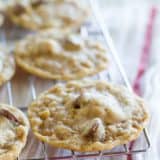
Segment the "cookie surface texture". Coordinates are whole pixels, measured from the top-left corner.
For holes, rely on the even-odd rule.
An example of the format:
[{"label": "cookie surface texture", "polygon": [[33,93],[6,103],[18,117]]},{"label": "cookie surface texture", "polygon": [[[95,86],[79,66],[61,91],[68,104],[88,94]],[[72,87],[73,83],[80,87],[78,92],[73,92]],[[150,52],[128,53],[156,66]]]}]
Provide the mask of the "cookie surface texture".
[{"label": "cookie surface texture", "polygon": [[87,7],[83,5],[80,1],[70,0],[33,0],[29,1],[20,1],[16,3],[16,2],[11,5],[8,6],[6,10],[7,14],[14,23],[18,25],[29,29],[38,30],[49,28],[59,29],[62,31],[73,30],[80,27],[79,26],[85,21],[88,16],[88,11]]},{"label": "cookie surface texture", "polygon": [[29,124],[28,120],[24,114],[18,109],[14,107],[4,104],[0,104],[0,160],[14,160],[18,157],[26,143],[29,128]]},{"label": "cookie surface texture", "polygon": [[98,81],[71,81],[65,84],[58,84],[49,90],[41,94],[30,106],[28,112],[29,118],[34,135],[40,140],[45,142],[49,144],[54,147],[69,149],[82,152],[85,151],[94,151],[107,150],[119,145],[128,143],[128,142],[137,138],[145,126],[148,119],[148,112],[145,105],[143,100],[127,90],[127,89],[121,86],[114,85],[103,81]]},{"label": "cookie surface texture", "polygon": [[49,79],[64,80],[79,79],[88,76],[96,74],[103,70],[105,70],[108,66],[108,59],[107,55],[106,50],[101,44],[92,40],[83,38],[78,34],[67,35],[63,36],[55,35],[55,31],[50,30],[43,32],[41,32],[35,35],[31,35],[27,37],[23,40],[18,43],[14,51],[16,56],[16,61],[18,65],[27,71],[35,75],[45,78]]},{"label": "cookie surface texture", "polygon": [[13,55],[9,54],[6,54],[1,51],[0,52],[0,86],[6,82],[7,81],[11,79],[15,72],[15,64],[14,60]]}]

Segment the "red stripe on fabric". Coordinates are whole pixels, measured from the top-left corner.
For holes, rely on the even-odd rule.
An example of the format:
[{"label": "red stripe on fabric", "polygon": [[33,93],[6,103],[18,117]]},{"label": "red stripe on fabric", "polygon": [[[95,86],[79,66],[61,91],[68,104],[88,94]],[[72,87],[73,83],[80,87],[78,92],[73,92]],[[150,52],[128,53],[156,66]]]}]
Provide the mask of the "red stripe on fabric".
[{"label": "red stripe on fabric", "polygon": [[[136,77],[133,83],[133,89],[136,94],[141,95],[141,79],[147,69],[149,61],[151,45],[152,41],[153,25],[154,27],[155,18],[157,14],[157,9],[156,7],[152,7],[150,11],[149,19],[146,29],[145,37],[144,46],[142,49],[141,54],[139,65]],[[133,150],[132,149],[134,145],[134,141],[132,142],[131,142],[129,146],[129,150]],[[132,155],[128,155],[127,158],[127,160],[132,160]]]}]

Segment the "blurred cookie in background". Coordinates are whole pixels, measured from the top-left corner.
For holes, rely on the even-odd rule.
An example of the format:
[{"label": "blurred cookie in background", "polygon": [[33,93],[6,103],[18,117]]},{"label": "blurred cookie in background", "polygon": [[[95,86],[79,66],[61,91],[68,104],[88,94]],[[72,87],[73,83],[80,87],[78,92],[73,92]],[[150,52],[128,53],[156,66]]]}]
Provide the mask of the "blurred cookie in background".
[{"label": "blurred cookie in background", "polygon": [[97,41],[93,41],[92,39],[82,37],[79,33],[66,35],[61,34],[61,35],[55,33],[54,30],[45,31],[32,35],[30,35],[18,42],[14,50],[15,55],[17,64],[22,68],[28,72],[43,78],[59,80],[65,80],[78,79],[97,74],[101,71],[106,69],[108,66],[108,57],[107,52],[103,45]]},{"label": "blurred cookie in background", "polygon": [[15,64],[13,55],[9,54],[7,54],[1,47],[0,49],[0,86],[6,82],[6,81],[10,80],[13,76],[15,72]]},{"label": "blurred cookie in background", "polygon": [[24,0],[26,1],[15,1],[14,3],[10,3],[6,9],[5,11],[9,18],[17,25],[26,28],[34,30],[38,30],[43,29],[50,28],[62,30],[64,31],[73,30],[77,28],[82,24],[83,24],[86,19],[88,16],[88,11],[87,6],[86,6],[82,3],[78,1],[72,0],[33,0],[29,1]]},{"label": "blurred cookie in background", "polygon": [[3,15],[1,13],[0,15],[0,26],[3,25],[4,19]]}]

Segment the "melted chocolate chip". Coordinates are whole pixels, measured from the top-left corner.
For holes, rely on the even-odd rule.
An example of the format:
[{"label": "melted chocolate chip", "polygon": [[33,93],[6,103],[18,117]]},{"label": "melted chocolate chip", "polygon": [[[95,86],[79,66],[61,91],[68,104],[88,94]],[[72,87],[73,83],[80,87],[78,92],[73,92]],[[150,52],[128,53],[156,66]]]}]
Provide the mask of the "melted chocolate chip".
[{"label": "melted chocolate chip", "polygon": [[73,106],[75,109],[80,109],[81,108],[80,103],[80,99],[79,101],[80,97],[80,96],[74,101]]},{"label": "melted chocolate chip", "polygon": [[18,16],[24,14],[26,12],[26,8],[22,5],[20,4],[16,4],[14,7],[13,11],[16,16]]},{"label": "melted chocolate chip", "polygon": [[80,109],[80,105],[75,103],[74,106],[75,109]]},{"label": "melted chocolate chip", "polygon": [[32,2],[31,5],[34,9],[35,8],[45,3],[47,3],[43,0],[36,0]]},{"label": "melted chocolate chip", "polygon": [[95,133],[99,126],[98,123],[95,123],[90,129],[87,135],[86,136],[86,137],[91,138],[95,139],[94,138]]},{"label": "melted chocolate chip", "polygon": [[0,112],[0,116],[3,116],[11,121],[13,121],[15,123],[20,123],[20,121],[11,113],[7,110],[3,109],[1,109]]}]

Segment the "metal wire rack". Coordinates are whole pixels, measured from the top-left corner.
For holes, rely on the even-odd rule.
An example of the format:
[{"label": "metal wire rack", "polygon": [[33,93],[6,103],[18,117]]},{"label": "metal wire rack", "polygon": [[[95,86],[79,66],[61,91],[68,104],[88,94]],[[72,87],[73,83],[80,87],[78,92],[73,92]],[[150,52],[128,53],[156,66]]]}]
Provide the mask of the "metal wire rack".
[{"label": "metal wire rack", "polygon": [[[102,41],[106,45],[108,50],[109,50],[110,56],[110,57],[114,63],[115,68],[113,67],[116,71],[121,77],[120,83],[126,86],[130,90],[132,91],[131,87],[128,81],[122,66],[117,55],[117,52],[112,41],[112,39],[107,29],[103,20],[102,15],[100,15],[100,13],[96,0],[90,0],[91,7],[93,11],[93,21],[90,21],[83,26],[82,26],[81,30],[81,34],[84,36],[89,36],[93,38],[95,38]],[[144,129],[141,138],[144,142],[144,144],[142,148],[136,148],[133,150],[128,149],[130,148],[126,144],[112,150],[108,151],[101,151],[93,153],[79,153],[72,151],[65,151],[66,154],[63,153],[63,156],[60,152],[60,154],[56,156],[49,156],[47,152],[47,148],[48,146],[44,143],[38,142],[41,143],[41,156],[35,157],[26,157],[26,158],[21,156],[16,159],[19,160],[64,160],[71,159],[75,160],[80,159],[91,158],[91,159],[95,158],[99,160],[103,159],[105,157],[110,156],[114,156],[127,155],[139,153],[146,152],[147,150],[150,146],[150,142],[146,129]],[[32,99],[36,99],[37,93],[35,86],[35,77],[31,76],[29,76],[29,87],[32,95]],[[113,81],[114,78],[111,73],[113,71],[111,70],[102,73],[96,76],[93,77],[96,79],[105,79],[109,81]],[[8,101],[10,105],[14,105],[13,100],[14,102],[13,96],[14,92],[12,90],[12,82],[8,82],[6,86],[7,88]],[[27,108],[26,106],[19,106],[20,109],[25,112]],[[7,37],[6,35],[6,39],[7,39],[11,38],[9,36]],[[54,84],[56,83],[55,81]]]}]

